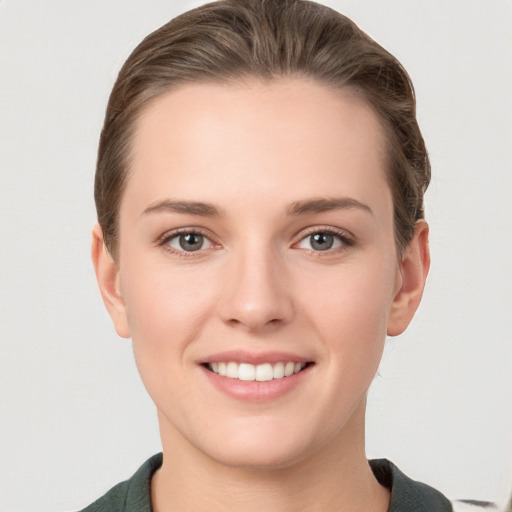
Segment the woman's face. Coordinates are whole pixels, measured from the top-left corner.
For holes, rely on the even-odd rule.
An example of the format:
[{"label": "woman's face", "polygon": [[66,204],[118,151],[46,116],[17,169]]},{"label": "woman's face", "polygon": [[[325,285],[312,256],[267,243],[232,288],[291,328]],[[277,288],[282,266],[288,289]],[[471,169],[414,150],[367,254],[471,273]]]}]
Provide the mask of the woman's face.
[{"label": "woman's face", "polygon": [[155,100],[140,118],[134,137],[128,181],[120,209],[120,238],[115,280],[118,300],[113,317],[118,333],[132,337],[136,362],[145,385],[158,409],[162,440],[230,465],[254,467],[283,467],[337,446],[362,448],[365,395],[377,369],[387,331],[394,333],[404,327],[394,319],[403,281],[394,241],[392,196],[385,178],[383,138],[378,121],[369,107],[352,95],[336,92],[309,80],[289,79],[265,84],[255,81],[247,85],[186,85]]}]

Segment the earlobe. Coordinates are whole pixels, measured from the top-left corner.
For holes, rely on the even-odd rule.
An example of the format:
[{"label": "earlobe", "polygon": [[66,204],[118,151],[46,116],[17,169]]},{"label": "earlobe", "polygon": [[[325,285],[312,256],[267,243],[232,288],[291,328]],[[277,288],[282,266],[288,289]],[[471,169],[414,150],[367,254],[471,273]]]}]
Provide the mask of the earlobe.
[{"label": "earlobe", "polygon": [[430,255],[428,241],[428,234],[429,230],[428,225],[423,219],[416,223],[413,239],[404,250],[400,264],[401,283],[398,291],[394,298],[390,311],[387,334],[390,336],[395,336],[401,334],[407,327],[411,321],[420,303],[422,296],[425,283],[428,273],[430,265]]},{"label": "earlobe", "polygon": [[110,254],[105,246],[101,227],[97,224],[93,227],[92,236],[91,254],[97,280],[102,297],[109,314],[113,322],[115,329],[119,336],[126,338],[131,337],[130,333],[124,300],[121,289],[119,279],[119,271],[118,266]]}]

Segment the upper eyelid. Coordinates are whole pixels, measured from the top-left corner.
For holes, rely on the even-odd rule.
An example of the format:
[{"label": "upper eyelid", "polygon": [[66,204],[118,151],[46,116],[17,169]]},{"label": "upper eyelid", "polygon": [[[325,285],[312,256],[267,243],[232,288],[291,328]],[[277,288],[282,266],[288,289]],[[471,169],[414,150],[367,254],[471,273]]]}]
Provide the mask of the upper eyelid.
[{"label": "upper eyelid", "polygon": [[209,240],[213,243],[217,243],[213,239],[212,235],[205,230],[201,228],[195,227],[187,227],[183,228],[179,228],[167,231],[163,234],[157,238],[156,242],[160,244],[165,243],[179,235],[186,234],[198,234],[203,236]]},{"label": "upper eyelid", "polygon": [[339,236],[343,238],[355,239],[354,235],[346,229],[325,225],[317,225],[302,229],[297,233],[296,237],[299,241],[310,235],[317,233],[326,233],[335,235]]},{"label": "upper eyelid", "polygon": [[[330,255],[334,255],[344,251],[356,245],[356,238],[351,233],[344,229],[327,226],[322,227],[316,226],[310,226],[312,228],[304,230],[298,234],[298,240],[291,245],[296,248],[318,256],[322,256],[326,257]],[[323,251],[320,251],[313,249],[297,247],[311,236],[318,233],[328,234],[337,238],[340,243],[340,246],[327,249]]]},{"label": "upper eyelid", "polygon": [[[326,225],[313,225],[302,229],[293,237],[292,245],[294,245],[311,235],[317,233],[326,233],[338,236],[342,239],[355,241],[354,235],[345,229]],[[205,237],[214,245],[222,245],[209,231],[199,227],[191,226],[189,227],[183,227],[170,230],[157,238],[156,243],[158,245],[164,245],[172,239],[182,234],[199,234]]]},{"label": "upper eyelid", "polygon": [[[171,255],[182,258],[189,259],[199,258],[209,251],[219,246],[213,239],[200,228],[178,228],[166,232],[156,240],[155,245]],[[197,234],[202,236],[210,242],[211,247],[194,251],[188,251],[171,246],[170,242],[183,234]]]}]

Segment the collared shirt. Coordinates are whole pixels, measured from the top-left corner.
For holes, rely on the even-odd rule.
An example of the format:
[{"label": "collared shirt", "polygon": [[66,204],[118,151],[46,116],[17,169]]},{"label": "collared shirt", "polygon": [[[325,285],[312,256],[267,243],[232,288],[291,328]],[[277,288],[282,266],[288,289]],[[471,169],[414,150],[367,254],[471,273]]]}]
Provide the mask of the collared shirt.
[{"label": "collared shirt", "polygon": [[[391,491],[391,498],[389,512],[452,512],[452,507],[449,500],[440,493],[428,485],[412,480],[402,473],[396,466],[386,459],[370,460],[370,466],[377,480]],[[152,512],[150,487],[152,476],[162,464],[162,453],[149,458],[130,479],[115,486],[103,496],[80,512]]]}]

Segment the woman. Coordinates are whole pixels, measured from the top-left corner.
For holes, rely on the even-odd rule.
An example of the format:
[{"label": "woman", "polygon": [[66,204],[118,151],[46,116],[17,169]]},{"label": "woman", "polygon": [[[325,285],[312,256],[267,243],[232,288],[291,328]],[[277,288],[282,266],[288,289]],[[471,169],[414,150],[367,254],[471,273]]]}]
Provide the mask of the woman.
[{"label": "woman", "polygon": [[366,394],[379,364],[386,336],[403,333],[418,307],[429,267],[428,228],[423,216],[423,194],[431,177],[427,154],[416,120],[413,87],[399,62],[343,16],[315,3],[299,1],[225,0],[183,14],[146,38],[126,61],[111,94],[99,148],[95,192],[99,224],[94,228],[92,254],[100,290],[118,335],[132,338],[136,362],[144,384],[157,408],[163,452],[146,462],[132,479],[117,486],[85,510],[244,510],[449,511],[450,502],[434,489],[409,479],[388,461],[366,461],[364,440]]}]

